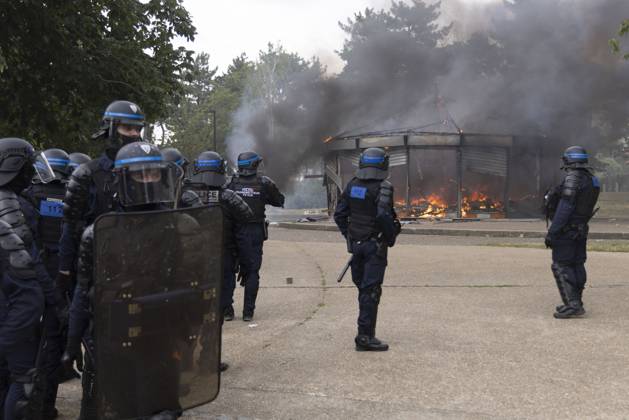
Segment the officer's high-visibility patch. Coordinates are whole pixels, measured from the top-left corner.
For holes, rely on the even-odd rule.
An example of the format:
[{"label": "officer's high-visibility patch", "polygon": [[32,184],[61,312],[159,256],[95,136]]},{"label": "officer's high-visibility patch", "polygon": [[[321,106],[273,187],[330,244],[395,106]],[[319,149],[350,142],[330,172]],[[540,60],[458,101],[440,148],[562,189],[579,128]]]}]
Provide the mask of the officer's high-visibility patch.
[{"label": "officer's high-visibility patch", "polygon": [[366,196],[367,188],[365,187],[353,186],[350,191],[350,197],[353,198],[360,199],[364,200]]},{"label": "officer's high-visibility patch", "polygon": [[63,217],[63,203],[61,200],[45,199],[40,202],[40,208],[39,210],[41,215],[47,217],[56,217],[60,218]]}]

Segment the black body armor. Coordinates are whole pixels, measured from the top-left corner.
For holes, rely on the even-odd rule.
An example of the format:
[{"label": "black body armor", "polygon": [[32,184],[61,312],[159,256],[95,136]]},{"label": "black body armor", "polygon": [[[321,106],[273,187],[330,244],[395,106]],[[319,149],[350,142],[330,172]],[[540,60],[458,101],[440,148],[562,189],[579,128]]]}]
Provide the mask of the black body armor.
[{"label": "black body armor", "polygon": [[269,178],[265,176],[244,176],[240,175],[233,178],[228,188],[232,190],[244,200],[251,209],[253,213],[253,217],[249,222],[262,223],[265,221],[265,205],[268,204],[277,207],[283,207],[285,198],[280,192],[274,182]]}]

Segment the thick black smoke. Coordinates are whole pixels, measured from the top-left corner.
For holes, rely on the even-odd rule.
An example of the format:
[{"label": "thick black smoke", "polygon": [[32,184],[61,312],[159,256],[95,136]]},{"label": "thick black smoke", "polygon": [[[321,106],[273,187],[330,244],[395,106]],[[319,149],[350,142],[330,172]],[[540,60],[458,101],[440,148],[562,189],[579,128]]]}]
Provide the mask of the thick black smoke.
[{"label": "thick black smoke", "polygon": [[[295,73],[282,101],[271,106],[255,100],[245,100],[234,118],[235,128],[229,140],[230,158],[243,149],[254,148],[266,158],[268,174],[284,185],[310,158],[322,156],[324,137],[344,132],[419,127],[443,119],[447,109],[456,123],[465,131],[541,135],[566,143],[581,143],[595,150],[626,133],[629,113],[629,64],[609,52],[608,43],[620,21],[629,15],[627,0],[512,0],[486,6],[481,10],[467,8],[458,0],[429,5],[416,1],[409,4],[394,2],[390,10],[383,12],[368,11],[360,13],[341,25],[347,33],[346,45],[339,53],[345,62],[343,73],[333,77],[320,77],[316,71]],[[427,130],[439,131],[439,125]]]}]

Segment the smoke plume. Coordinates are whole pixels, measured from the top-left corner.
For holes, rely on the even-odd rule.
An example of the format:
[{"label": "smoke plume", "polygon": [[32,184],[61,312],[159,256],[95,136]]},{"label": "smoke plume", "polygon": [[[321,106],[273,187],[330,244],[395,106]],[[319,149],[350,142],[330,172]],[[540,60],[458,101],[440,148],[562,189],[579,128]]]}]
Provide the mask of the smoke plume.
[{"label": "smoke plume", "polygon": [[[582,144],[595,150],[626,133],[629,111],[629,64],[609,52],[608,41],[629,11],[626,0],[511,0],[470,7],[457,0],[433,4],[394,2],[388,11],[364,11],[340,24],[347,34],[344,48],[338,51],[346,66],[338,76],[325,77],[315,63],[307,70],[301,69],[289,75],[280,100],[269,102],[247,97],[234,117],[234,129],[228,141],[230,159],[242,150],[253,148],[265,157],[267,173],[284,186],[300,167],[323,153],[323,138],[340,133],[418,127],[439,121],[448,113],[463,131],[540,135],[565,143]],[[432,126],[426,131],[438,131],[440,126]]]}]

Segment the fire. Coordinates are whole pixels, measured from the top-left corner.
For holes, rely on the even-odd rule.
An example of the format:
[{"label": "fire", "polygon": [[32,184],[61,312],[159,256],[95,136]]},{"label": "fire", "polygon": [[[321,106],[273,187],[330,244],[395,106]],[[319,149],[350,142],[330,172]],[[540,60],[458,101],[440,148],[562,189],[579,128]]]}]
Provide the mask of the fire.
[{"label": "fire", "polygon": [[504,210],[502,202],[493,199],[486,194],[480,191],[474,191],[464,196],[462,202],[462,217],[468,217],[475,214],[482,213],[503,213]]},{"label": "fire", "polygon": [[399,212],[405,217],[422,218],[441,218],[445,217],[448,206],[445,200],[439,195],[434,193],[424,197],[418,197],[410,200],[410,208],[407,210],[406,200],[400,200],[396,202],[396,206]]},{"label": "fire", "polygon": [[[399,200],[395,202],[395,206],[398,213],[401,217],[416,218],[427,218],[432,219],[445,218],[448,213],[455,212],[457,207],[456,202],[449,204],[441,194],[433,193],[426,196],[412,198],[408,207],[405,200]],[[500,217],[504,217],[504,210],[503,203],[492,198],[484,192],[476,190],[470,193],[463,192],[461,215],[463,217],[475,217],[479,214],[491,214],[491,218]]]}]

